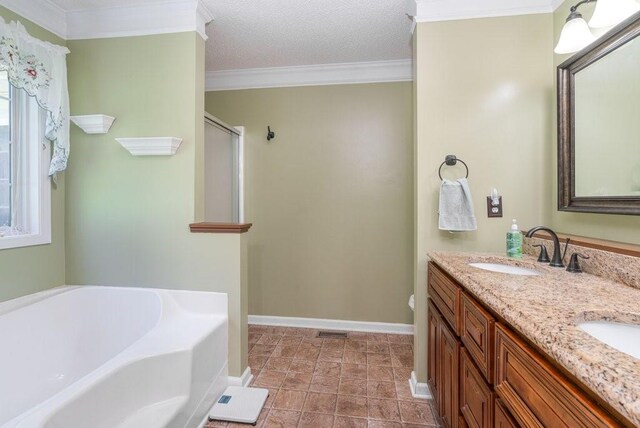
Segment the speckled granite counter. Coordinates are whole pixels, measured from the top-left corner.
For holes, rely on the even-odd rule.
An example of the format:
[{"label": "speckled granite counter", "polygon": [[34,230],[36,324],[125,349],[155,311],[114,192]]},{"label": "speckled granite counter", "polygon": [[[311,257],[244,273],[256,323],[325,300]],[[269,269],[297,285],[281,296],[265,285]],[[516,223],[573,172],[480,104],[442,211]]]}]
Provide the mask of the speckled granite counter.
[{"label": "speckled granite counter", "polygon": [[[526,256],[521,260],[514,260],[498,255],[444,252],[431,252],[429,257],[458,281],[480,301],[497,313],[513,327],[566,369],[599,396],[633,423],[640,426],[640,360],[609,347],[578,328],[576,322],[583,320],[604,319],[635,323],[640,323],[640,290],[600,277],[584,273],[576,274],[538,263],[534,257]],[[469,266],[472,262],[501,263],[534,269],[540,272],[540,276],[520,276],[490,272]]]}]

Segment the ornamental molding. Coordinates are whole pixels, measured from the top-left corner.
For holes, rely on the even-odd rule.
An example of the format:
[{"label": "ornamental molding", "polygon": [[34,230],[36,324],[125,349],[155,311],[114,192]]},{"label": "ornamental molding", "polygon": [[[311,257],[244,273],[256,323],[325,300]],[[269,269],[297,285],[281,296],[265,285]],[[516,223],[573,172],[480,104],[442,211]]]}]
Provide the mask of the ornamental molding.
[{"label": "ornamental molding", "polygon": [[213,20],[213,16],[201,0],[178,0],[160,3],[142,5],[138,4],[97,8],[65,11],[48,0],[1,0],[0,4],[66,40],[73,40],[137,36],[195,31],[205,40],[207,39],[206,31],[206,25]]},{"label": "ornamental molding", "polygon": [[409,15],[413,17],[415,22],[432,22],[495,17],[536,14],[552,13],[562,4],[564,0],[485,0],[481,1],[475,0],[410,0],[409,7]]}]

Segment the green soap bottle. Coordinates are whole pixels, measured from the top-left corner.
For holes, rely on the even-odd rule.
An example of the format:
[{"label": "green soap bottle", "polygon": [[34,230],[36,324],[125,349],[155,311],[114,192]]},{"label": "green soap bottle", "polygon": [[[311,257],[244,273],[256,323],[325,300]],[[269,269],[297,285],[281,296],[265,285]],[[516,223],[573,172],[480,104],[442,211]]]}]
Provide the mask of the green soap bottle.
[{"label": "green soap bottle", "polygon": [[511,228],[507,233],[506,238],[507,256],[511,258],[522,258],[522,253],[523,237],[521,233],[517,224],[517,220],[513,218]]}]

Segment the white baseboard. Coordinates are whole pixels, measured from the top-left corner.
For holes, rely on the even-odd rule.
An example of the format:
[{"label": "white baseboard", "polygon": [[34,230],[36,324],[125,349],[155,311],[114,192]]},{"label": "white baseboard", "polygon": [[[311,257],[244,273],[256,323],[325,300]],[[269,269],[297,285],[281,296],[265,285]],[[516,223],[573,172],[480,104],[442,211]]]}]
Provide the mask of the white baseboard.
[{"label": "white baseboard", "polygon": [[251,368],[248,366],[240,377],[236,377],[228,376],[228,386],[238,386],[245,387],[249,385],[253,379],[253,376],[251,372]]},{"label": "white baseboard", "polygon": [[417,378],[413,370],[411,374],[411,378],[409,381],[411,392],[414,398],[427,399],[432,399],[433,397],[429,387],[427,383],[422,383],[417,381]]},{"label": "white baseboard", "polygon": [[414,326],[410,324],[404,324],[339,320],[307,318],[287,317],[271,316],[249,315],[248,324],[272,326],[292,327],[322,329],[342,331],[351,331],[377,333],[406,334],[413,334],[414,330]]}]

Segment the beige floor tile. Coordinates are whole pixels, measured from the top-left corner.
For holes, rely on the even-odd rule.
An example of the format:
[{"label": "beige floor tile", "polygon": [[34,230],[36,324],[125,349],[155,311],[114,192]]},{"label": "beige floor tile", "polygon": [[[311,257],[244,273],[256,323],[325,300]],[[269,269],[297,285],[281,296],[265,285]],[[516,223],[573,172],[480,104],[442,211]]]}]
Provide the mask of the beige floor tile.
[{"label": "beige floor tile", "polygon": [[341,363],[338,362],[322,361],[319,360],[316,365],[314,372],[314,376],[340,377],[341,367]]},{"label": "beige floor tile", "polygon": [[411,379],[411,376],[412,368],[406,367],[393,367],[394,379],[397,381],[407,380]]},{"label": "beige floor tile", "polygon": [[305,403],[302,411],[308,412],[319,413],[327,413],[331,414],[335,413],[336,408],[337,394],[330,394],[310,392],[307,395]]},{"label": "beige floor tile", "polygon": [[379,353],[388,354],[390,353],[389,344],[384,342],[373,342],[369,341],[368,343],[367,341],[367,352],[370,353]]},{"label": "beige floor tile", "polygon": [[266,363],[263,369],[266,370],[280,371],[287,372],[294,358],[289,358],[275,357],[271,356]]},{"label": "beige floor tile", "polygon": [[387,366],[392,367],[392,362],[390,354],[375,354],[367,353],[367,364],[371,366]]},{"label": "beige floor tile", "polygon": [[333,426],[334,420],[334,415],[330,414],[314,413],[304,412],[301,417],[299,423],[298,428],[329,428]]},{"label": "beige floor tile", "polygon": [[397,399],[395,384],[394,382],[385,382],[381,381],[369,380],[367,383],[367,396],[372,398],[393,399]]},{"label": "beige floor tile", "polygon": [[315,371],[316,360],[294,360],[289,368],[289,371],[299,373],[311,374]]},{"label": "beige floor tile", "polygon": [[270,356],[273,351],[274,351],[276,346],[274,345],[267,345],[255,344],[249,354],[250,355]]},{"label": "beige floor tile", "polygon": [[281,342],[274,350],[271,355],[271,357],[290,358],[294,357],[298,349],[299,345],[283,345]]},{"label": "beige floor tile", "polygon": [[284,380],[286,372],[273,371],[267,370],[262,370],[254,382],[254,386],[272,388],[279,388]]},{"label": "beige floor tile", "polygon": [[367,419],[361,418],[357,418],[342,416],[336,416],[334,423],[333,428],[367,428],[368,423]]},{"label": "beige floor tile", "polygon": [[272,408],[276,409],[289,410],[295,410],[297,411],[302,410],[306,397],[306,392],[302,391],[288,390],[284,389],[280,389],[277,394],[276,398],[273,403]]},{"label": "beige floor tile", "polygon": [[349,395],[338,395],[337,405],[336,410],[336,414],[338,415],[354,417],[368,417],[368,399],[364,397],[355,396]]},{"label": "beige floor tile", "polygon": [[339,383],[339,378],[335,377],[319,376],[313,375],[309,390],[315,392],[332,393],[336,394],[338,389]]},{"label": "beige floor tile", "polygon": [[280,341],[282,337],[281,335],[267,334],[263,334],[259,340],[258,340],[257,344],[266,345],[277,345]]},{"label": "beige floor tile", "polygon": [[375,420],[369,420],[368,428],[403,428],[402,424],[398,422],[387,421]]},{"label": "beige floor tile", "polygon": [[270,410],[264,425],[265,428],[296,428],[300,417],[300,412],[274,409]]},{"label": "beige floor tile", "polygon": [[388,381],[394,381],[394,375],[392,367],[380,366],[368,366],[367,371],[367,377],[369,380]]},{"label": "beige floor tile", "polygon": [[282,384],[283,389],[297,390],[306,391],[308,390],[311,382],[312,376],[311,374],[303,373],[298,373],[289,371],[287,374]]},{"label": "beige floor tile", "polygon": [[388,342],[388,336],[387,334],[379,333],[368,333],[367,336],[367,341],[380,342]]},{"label": "beige floor tile", "polygon": [[349,351],[366,352],[367,350],[367,341],[347,340],[345,344],[345,351]]},{"label": "beige floor tile", "polygon": [[367,378],[367,365],[363,364],[355,364],[343,363],[341,370],[341,377],[346,378],[366,380]]},{"label": "beige floor tile", "polygon": [[409,385],[409,381],[404,380],[406,381],[395,381],[396,394],[398,399],[400,400],[404,399],[410,401],[415,399],[412,395],[411,390]]},{"label": "beige floor tile", "polygon": [[398,403],[401,416],[403,422],[419,424],[426,424],[435,425],[436,420],[432,412],[431,406],[428,402],[410,401],[399,401]]},{"label": "beige floor tile", "polygon": [[358,364],[367,364],[367,355],[365,352],[346,350],[345,349],[343,357],[343,363]]},{"label": "beige floor tile", "polygon": [[341,378],[339,387],[338,394],[347,395],[353,395],[367,397],[367,381],[365,380]]},{"label": "beige floor tile", "polygon": [[342,362],[343,356],[343,349],[332,349],[323,347],[320,352],[318,359],[320,360],[334,362],[338,362],[338,363]]},{"label": "beige floor tile", "polygon": [[395,400],[380,399],[368,398],[368,402],[369,418],[374,419],[391,421],[395,421],[399,422],[401,419],[398,406],[398,402]]}]

